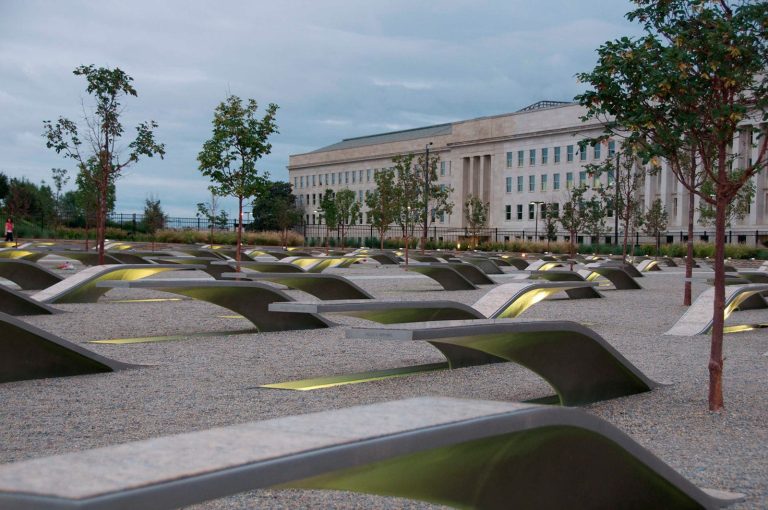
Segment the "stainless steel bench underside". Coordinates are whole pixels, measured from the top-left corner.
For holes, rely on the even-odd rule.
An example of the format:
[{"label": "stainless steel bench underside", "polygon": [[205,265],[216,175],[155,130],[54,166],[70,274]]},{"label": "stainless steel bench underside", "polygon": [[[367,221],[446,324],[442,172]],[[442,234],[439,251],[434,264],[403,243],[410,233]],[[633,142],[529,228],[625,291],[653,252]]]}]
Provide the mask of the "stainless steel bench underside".
[{"label": "stainless steel bench underside", "polygon": [[335,489],[403,497],[464,508],[488,509],[539,508],[718,508],[739,499],[740,495],[702,491],[614,426],[579,410],[522,404],[434,397],[425,397],[266,420],[0,465],[0,507],[12,509],[162,509],[175,508],[262,487]]}]

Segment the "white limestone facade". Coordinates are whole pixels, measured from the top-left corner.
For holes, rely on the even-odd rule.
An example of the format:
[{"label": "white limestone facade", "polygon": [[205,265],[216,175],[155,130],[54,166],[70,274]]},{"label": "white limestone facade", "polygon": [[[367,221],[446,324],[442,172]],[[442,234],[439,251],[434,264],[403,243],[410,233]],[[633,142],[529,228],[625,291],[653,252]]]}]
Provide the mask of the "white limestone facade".
[{"label": "white limestone facade", "polygon": [[[362,202],[366,192],[375,189],[374,173],[380,169],[392,167],[392,156],[409,153],[423,153],[429,143],[430,153],[440,155],[437,184],[453,187],[454,214],[436,219],[434,226],[460,228],[466,226],[461,207],[471,193],[490,203],[490,227],[506,233],[503,238],[533,238],[534,232],[543,237],[543,224],[534,204],[541,202],[562,208],[571,187],[584,183],[591,187],[609,185],[612,176],[590,177],[585,165],[602,163],[615,156],[619,141],[612,140],[580,150],[579,141],[603,134],[603,125],[597,121],[581,122],[586,110],[573,103],[542,102],[517,112],[415,129],[353,138],[307,153],[290,156],[288,168],[293,191],[304,211],[304,219],[307,224],[319,223],[318,207],[321,195],[328,189],[336,191],[345,188],[353,190]],[[669,215],[669,232],[687,230],[688,193],[663,163],[658,175],[647,177],[638,194],[647,209],[656,198],[661,198]],[[768,229],[768,185],[764,174],[755,177],[756,196],[747,218],[732,225],[733,229],[753,232]],[[750,148],[742,142],[743,157],[751,157]],[[705,231],[706,227],[696,225],[696,231]],[[612,229],[614,222],[611,216],[607,223]],[[363,224],[368,222],[364,206]]]}]

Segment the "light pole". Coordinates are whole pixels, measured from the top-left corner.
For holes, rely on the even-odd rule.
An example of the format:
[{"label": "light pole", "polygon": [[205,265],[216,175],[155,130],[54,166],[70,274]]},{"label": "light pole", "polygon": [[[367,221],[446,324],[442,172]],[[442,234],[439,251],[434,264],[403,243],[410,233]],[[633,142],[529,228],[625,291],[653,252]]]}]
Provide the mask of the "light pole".
[{"label": "light pole", "polygon": [[538,241],[538,214],[540,206],[546,202],[543,201],[532,201],[529,203],[534,205],[535,219],[535,229],[534,242]]},{"label": "light pole", "polygon": [[434,142],[428,142],[425,147],[424,179],[424,217],[423,232],[421,244],[421,250],[424,255],[428,233],[429,209],[429,194],[430,186],[429,188],[430,174],[429,148]]},{"label": "light pole", "polygon": [[619,181],[620,173],[620,151],[616,149],[616,169],[614,179],[615,190],[614,207],[614,221],[615,225],[614,230],[614,245],[618,246],[618,213],[620,190]]}]

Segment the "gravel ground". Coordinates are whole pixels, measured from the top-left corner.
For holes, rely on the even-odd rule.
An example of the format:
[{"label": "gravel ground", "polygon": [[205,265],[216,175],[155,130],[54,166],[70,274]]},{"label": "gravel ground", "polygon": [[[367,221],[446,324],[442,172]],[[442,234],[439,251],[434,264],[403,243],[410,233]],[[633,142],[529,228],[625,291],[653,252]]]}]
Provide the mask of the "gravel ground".
[{"label": "gravel ground", "polygon": [[[258,385],[290,380],[442,361],[442,356],[428,344],[344,339],[343,326],[316,331],[255,333],[250,323],[217,306],[188,299],[155,302],[123,301],[176,296],[145,290],[113,289],[96,304],[56,305],[64,314],[23,318],[28,322],[109,357],[142,366],[138,369],[105,374],[0,384],[0,463],[249,421],[422,395],[518,401],[552,394],[551,388],[533,373],[510,363],[467,368],[304,392],[264,389]],[[768,392],[768,339],[763,328],[725,336],[725,412],[714,414],[707,411],[709,337],[667,337],[662,335],[682,314],[682,268],[668,268],[640,279],[644,289],[633,291],[604,290],[605,299],[581,300],[554,299],[537,304],[519,318],[579,321],[595,330],[649,377],[672,384],[648,393],[589,405],[586,410],[614,424],[699,486],[745,493],[747,500],[730,508],[768,508]],[[434,508],[421,502],[328,491],[262,490],[201,504],[194,508]],[[430,279],[387,266],[366,265],[332,272],[358,277],[353,281],[376,296],[388,299],[451,299],[471,304],[487,290],[446,292]],[[86,343],[90,340],[171,335],[172,340],[114,345]],[[765,310],[736,312],[728,322],[743,323],[768,322]],[[709,272],[702,270],[695,273],[694,296],[706,288]],[[344,325],[366,324],[360,320],[333,318]],[[176,273],[174,277],[204,277],[200,272]],[[297,299],[308,300],[307,294],[290,291]]]}]

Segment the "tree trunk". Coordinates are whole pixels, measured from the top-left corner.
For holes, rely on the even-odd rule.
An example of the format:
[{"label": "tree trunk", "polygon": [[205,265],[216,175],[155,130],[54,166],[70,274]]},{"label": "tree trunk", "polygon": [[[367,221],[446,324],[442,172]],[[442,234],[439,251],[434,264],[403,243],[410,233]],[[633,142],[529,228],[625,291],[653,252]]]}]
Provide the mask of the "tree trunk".
[{"label": "tree trunk", "polygon": [[379,231],[380,239],[380,248],[383,252],[384,248],[384,231]]},{"label": "tree trunk", "polygon": [[716,204],[716,222],[714,264],[715,277],[714,282],[714,293],[713,324],[711,334],[710,360],[708,365],[710,378],[709,397],[709,409],[714,412],[724,408],[722,387],[723,357],[724,308],[725,298],[724,249],[724,240],[726,220],[726,211],[728,200],[718,194]]},{"label": "tree trunk", "polygon": [[685,273],[684,296],[683,306],[690,306],[692,302],[692,271],[694,263],[693,252],[693,239],[694,217],[695,196],[693,193],[689,193],[688,224],[688,236],[686,246]]},{"label": "tree trunk", "polygon": [[405,238],[405,253],[404,251],[405,259],[405,266],[406,270],[408,268],[409,256],[409,238],[406,234]]},{"label": "tree trunk", "polygon": [[329,233],[329,229],[327,223],[326,224],[326,237],[325,241],[326,249],[326,255],[328,255],[330,254],[329,243],[330,237]]},{"label": "tree trunk", "polygon": [[240,272],[241,268],[241,253],[240,253],[242,242],[242,231],[243,201],[243,197],[238,195],[238,223],[236,241],[236,272]]},{"label": "tree trunk", "polygon": [[105,245],[106,215],[106,197],[107,191],[105,188],[101,193],[101,199],[99,205],[99,211],[97,219],[97,236],[98,258],[99,266],[104,264]]},{"label": "tree trunk", "polygon": [[627,258],[627,249],[629,230],[629,225],[630,221],[629,219],[631,215],[631,211],[628,210],[627,213],[626,218],[624,222],[624,235],[623,240],[622,259],[622,263],[626,262]]}]

